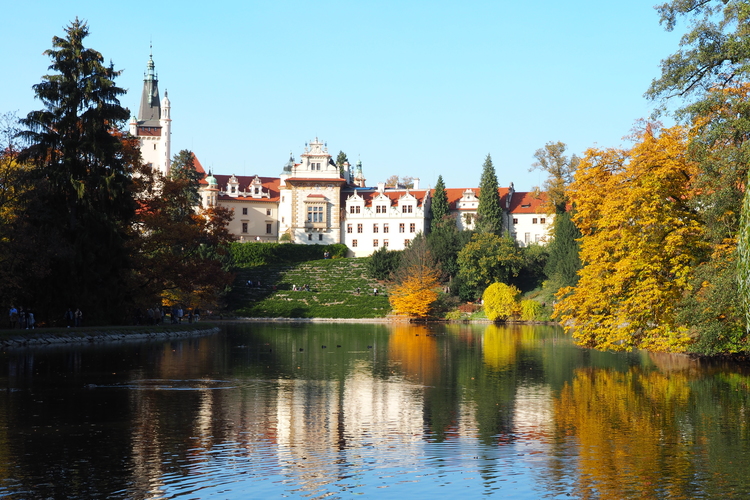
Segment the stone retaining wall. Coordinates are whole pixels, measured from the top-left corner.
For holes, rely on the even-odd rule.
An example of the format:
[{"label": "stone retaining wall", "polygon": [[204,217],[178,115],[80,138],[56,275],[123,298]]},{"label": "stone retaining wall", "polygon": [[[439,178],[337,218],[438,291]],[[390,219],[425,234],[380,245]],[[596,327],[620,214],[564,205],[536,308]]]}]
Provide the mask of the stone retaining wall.
[{"label": "stone retaining wall", "polygon": [[122,331],[99,331],[52,333],[33,333],[0,338],[0,347],[5,348],[34,346],[90,343],[159,340],[194,337],[215,334],[220,330],[217,326],[203,330],[175,331],[157,331],[149,332],[120,330]]}]

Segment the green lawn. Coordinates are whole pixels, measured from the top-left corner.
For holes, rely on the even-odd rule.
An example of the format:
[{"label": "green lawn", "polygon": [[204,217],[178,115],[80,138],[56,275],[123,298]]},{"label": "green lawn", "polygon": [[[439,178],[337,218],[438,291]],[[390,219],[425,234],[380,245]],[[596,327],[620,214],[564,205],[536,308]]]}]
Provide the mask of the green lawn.
[{"label": "green lawn", "polygon": [[[239,316],[252,317],[327,318],[370,318],[385,317],[390,311],[387,295],[381,284],[365,275],[365,259],[348,258],[344,259],[317,260],[296,264],[268,265],[238,269],[233,289],[229,296],[229,308]],[[310,291],[293,291],[295,285],[301,288],[307,285]],[[255,285],[259,280],[261,286],[247,287],[247,280],[252,280]],[[375,296],[373,291],[377,286],[379,293]]]}]

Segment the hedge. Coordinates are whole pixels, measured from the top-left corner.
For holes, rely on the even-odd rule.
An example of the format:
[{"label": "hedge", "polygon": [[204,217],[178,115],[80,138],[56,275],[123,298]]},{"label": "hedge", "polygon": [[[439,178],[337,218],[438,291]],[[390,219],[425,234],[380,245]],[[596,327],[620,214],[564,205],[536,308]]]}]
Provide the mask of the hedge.
[{"label": "hedge", "polygon": [[262,265],[292,263],[323,259],[325,251],[329,252],[331,258],[345,258],[349,249],[343,244],[321,245],[316,244],[312,245],[285,243],[275,243],[249,242],[245,243],[235,242],[230,245],[230,253],[233,266],[238,267],[252,267]]}]

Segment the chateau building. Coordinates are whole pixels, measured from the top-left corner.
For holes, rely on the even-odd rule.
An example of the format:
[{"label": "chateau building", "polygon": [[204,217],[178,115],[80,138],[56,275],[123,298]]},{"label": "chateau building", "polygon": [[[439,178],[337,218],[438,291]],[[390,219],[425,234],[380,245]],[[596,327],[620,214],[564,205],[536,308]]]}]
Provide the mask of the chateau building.
[{"label": "chateau building", "polygon": [[[206,172],[196,157],[195,168],[204,175],[200,189],[203,207],[220,206],[229,208],[234,214],[228,229],[240,242],[259,241],[271,242],[286,241],[304,244],[326,244],[345,243],[353,256],[366,256],[383,247],[395,250],[403,250],[417,234],[426,232],[430,226],[431,189],[419,189],[419,179],[415,179],[414,188],[386,188],[384,183],[378,183],[376,187],[367,187],[361,161],[353,169],[347,162],[340,168],[334,162],[325,143],[316,138],[306,143],[298,163],[292,154],[277,177],[225,175]],[[143,159],[165,175],[169,175],[171,148],[170,102],[165,91],[164,100],[159,100],[158,80],[151,55],[147,65],[138,117],[130,121],[130,133],[139,139]],[[521,246],[546,242],[553,217],[546,215],[542,207],[545,201],[545,193],[515,192],[512,182],[508,188],[499,188],[505,227]],[[459,230],[475,229],[480,192],[479,188],[447,188],[450,213],[454,216]]]}]

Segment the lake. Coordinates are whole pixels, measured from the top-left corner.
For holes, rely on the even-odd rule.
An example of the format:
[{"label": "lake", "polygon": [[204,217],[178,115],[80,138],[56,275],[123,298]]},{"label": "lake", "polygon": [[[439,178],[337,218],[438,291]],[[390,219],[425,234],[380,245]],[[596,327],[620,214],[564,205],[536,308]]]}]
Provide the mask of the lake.
[{"label": "lake", "polygon": [[336,324],[332,323],[227,323],[217,335],[168,341],[6,349],[0,356],[0,497],[12,499],[221,499],[270,498],[447,498],[455,496],[525,498],[750,498],[749,366],[645,353],[605,353],[578,348],[555,326]]}]

